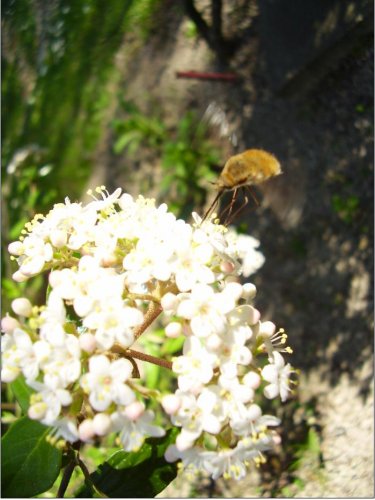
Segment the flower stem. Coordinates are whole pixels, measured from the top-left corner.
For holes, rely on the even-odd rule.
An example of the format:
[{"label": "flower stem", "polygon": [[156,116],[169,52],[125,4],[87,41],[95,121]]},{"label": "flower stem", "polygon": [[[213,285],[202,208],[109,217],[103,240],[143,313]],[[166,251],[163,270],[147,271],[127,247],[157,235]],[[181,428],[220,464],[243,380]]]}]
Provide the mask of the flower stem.
[{"label": "flower stem", "polygon": [[127,349],[126,352],[128,355],[134,358],[144,361],[152,363],[157,365],[171,370],[172,368],[172,362],[143,353],[131,349]]},{"label": "flower stem", "polygon": [[74,460],[73,460],[68,463],[64,469],[63,475],[62,478],[57,494],[57,498],[63,498],[68,486],[73,472],[76,465]]},{"label": "flower stem", "polygon": [[124,348],[118,344],[115,344],[111,349],[112,352],[117,353],[127,358],[133,358],[152,363],[157,365],[168,369],[172,369],[172,362],[161,359],[154,356],[137,351],[128,348]]},{"label": "flower stem", "polygon": [[134,339],[138,339],[142,334],[152,323],[160,314],[162,312],[162,308],[159,303],[154,302],[150,302],[149,306],[145,314],[143,323],[134,329]]}]

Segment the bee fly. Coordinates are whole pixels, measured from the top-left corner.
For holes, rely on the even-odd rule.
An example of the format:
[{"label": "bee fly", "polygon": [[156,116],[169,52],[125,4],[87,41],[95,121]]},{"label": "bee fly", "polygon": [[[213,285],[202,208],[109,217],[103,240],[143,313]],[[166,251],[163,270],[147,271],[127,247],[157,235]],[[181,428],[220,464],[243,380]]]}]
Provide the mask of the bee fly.
[{"label": "bee fly", "polygon": [[[225,211],[229,210],[228,219],[231,213],[237,194],[239,188],[248,188],[251,195],[255,200],[258,205],[258,202],[248,186],[260,184],[272,177],[276,176],[282,173],[280,164],[276,158],[272,154],[260,149],[249,149],[228,159],[215,185],[218,192],[214,200],[204,216],[203,221],[207,218],[216,206],[220,198],[225,191],[233,191],[233,195],[230,204]],[[245,194],[245,202],[243,206],[249,201]],[[241,207],[236,213],[243,208]]]}]

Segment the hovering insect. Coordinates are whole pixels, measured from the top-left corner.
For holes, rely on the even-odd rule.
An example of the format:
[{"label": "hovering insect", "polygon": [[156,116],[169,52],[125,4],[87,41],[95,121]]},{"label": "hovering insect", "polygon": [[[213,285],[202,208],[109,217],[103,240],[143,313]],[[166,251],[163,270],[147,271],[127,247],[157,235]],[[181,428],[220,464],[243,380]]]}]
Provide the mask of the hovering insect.
[{"label": "hovering insect", "polygon": [[[276,176],[282,173],[280,164],[276,158],[272,154],[260,149],[249,149],[228,159],[215,185],[218,192],[213,202],[207,211],[203,219],[204,221],[212,211],[225,191],[233,191],[233,195],[231,203],[227,208],[230,216],[236,198],[238,189],[260,184],[272,177]],[[258,203],[251,191],[249,191],[251,195],[255,200],[258,205]],[[245,205],[248,201],[247,195],[245,196]]]}]

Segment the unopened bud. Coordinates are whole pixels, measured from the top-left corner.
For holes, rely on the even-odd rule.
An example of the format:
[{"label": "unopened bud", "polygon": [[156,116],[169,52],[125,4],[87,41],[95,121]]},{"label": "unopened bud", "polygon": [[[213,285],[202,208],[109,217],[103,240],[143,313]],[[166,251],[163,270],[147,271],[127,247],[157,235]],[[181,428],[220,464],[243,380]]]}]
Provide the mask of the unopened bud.
[{"label": "unopened bud", "polygon": [[6,316],[1,319],[1,330],[5,333],[11,333],[13,332],[15,328],[19,327],[19,322],[14,318],[10,316]]},{"label": "unopened bud", "polygon": [[274,435],[273,433],[272,439],[275,445],[280,445],[282,441],[282,439],[280,435],[276,433]]},{"label": "unopened bud", "polygon": [[179,302],[176,295],[172,293],[168,292],[168,293],[164,295],[161,299],[161,305],[164,311],[171,311],[175,310]]},{"label": "unopened bud", "polygon": [[25,275],[20,271],[19,270],[12,274],[12,279],[17,282],[23,282],[27,281],[29,277]]},{"label": "unopened bud", "polygon": [[8,250],[11,254],[19,256],[23,254],[24,247],[23,243],[19,241],[17,241],[10,243],[8,246]]},{"label": "unopened bud", "polygon": [[20,316],[27,317],[31,316],[32,309],[32,305],[30,301],[26,298],[22,297],[20,298],[14,299],[11,304],[11,306],[14,312]]},{"label": "unopened bud", "polygon": [[254,404],[253,404],[248,408],[247,415],[249,419],[254,421],[261,417],[262,413],[261,409],[258,405]]},{"label": "unopened bud", "polygon": [[126,407],[124,412],[126,416],[130,419],[134,421],[138,419],[144,412],[145,408],[144,404],[138,401],[135,401]]},{"label": "unopened bud", "polygon": [[175,462],[179,457],[179,455],[177,449],[175,445],[170,445],[167,449],[164,455],[165,460],[168,462]]},{"label": "unopened bud", "polygon": [[67,232],[59,229],[55,229],[51,231],[50,236],[50,240],[52,244],[53,245],[57,248],[60,248],[66,245],[67,241]]},{"label": "unopened bud", "polygon": [[40,402],[39,403],[35,403],[35,404],[30,406],[28,410],[28,415],[30,419],[36,420],[40,420],[45,416],[47,409],[47,404],[44,402]]},{"label": "unopened bud", "polygon": [[206,347],[210,350],[215,351],[219,349],[222,344],[222,340],[219,335],[218,335],[214,333],[208,336],[205,341]]},{"label": "unopened bud", "polygon": [[192,447],[194,442],[190,439],[183,433],[183,432],[179,434],[176,439],[176,446],[177,450],[182,451],[184,451]]},{"label": "unopened bud", "polygon": [[108,267],[112,266],[117,262],[117,258],[115,254],[113,253],[109,253],[104,256],[101,257],[100,262],[103,267]]},{"label": "unopened bud", "polygon": [[223,261],[220,266],[220,270],[225,273],[228,274],[232,273],[234,271],[235,267],[233,263],[229,261]]},{"label": "unopened bud", "polygon": [[168,324],[165,329],[166,336],[170,338],[176,338],[180,336],[182,332],[182,327],[181,323],[176,322],[172,322]]},{"label": "unopened bud", "polygon": [[258,388],[260,384],[261,380],[261,379],[260,375],[253,371],[249,371],[243,378],[243,383],[247,386],[254,390]]},{"label": "unopened bud", "polygon": [[223,291],[224,294],[229,294],[227,295],[231,297],[231,299],[237,301],[241,296],[243,292],[243,288],[241,284],[237,282],[231,282],[226,284],[225,288]]},{"label": "unopened bud", "polygon": [[83,334],[79,336],[79,342],[81,349],[88,353],[92,353],[96,348],[96,339],[94,335],[90,333],[83,333]]},{"label": "unopened bud", "polygon": [[181,403],[179,398],[175,395],[174,394],[170,394],[165,396],[164,396],[162,400],[162,405],[164,409],[167,414],[172,415],[176,413],[180,407]]},{"label": "unopened bud", "polygon": [[109,433],[111,426],[111,421],[110,416],[104,413],[99,413],[94,416],[93,421],[93,427],[96,435],[103,436]]},{"label": "unopened bud", "polygon": [[270,321],[264,321],[266,322],[262,322],[260,326],[259,335],[261,335],[264,337],[268,338],[272,336],[275,332],[276,331],[276,327],[274,323]]},{"label": "unopened bud", "polygon": [[85,442],[89,441],[94,437],[95,433],[95,432],[92,419],[86,419],[79,425],[78,432],[80,440]]},{"label": "unopened bud", "polygon": [[250,325],[254,325],[255,324],[259,321],[261,316],[259,311],[253,307],[252,306],[248,306],[249,308],[248,312],[249,312],[248,322]]},{"label": "unopened bud", "polygon": [[250,283],[244,283],[246,284],[242,285],[242,296],[247,299],[250,300],[251,300],[255,297],[256,293],[256,288],[254,284]]}]

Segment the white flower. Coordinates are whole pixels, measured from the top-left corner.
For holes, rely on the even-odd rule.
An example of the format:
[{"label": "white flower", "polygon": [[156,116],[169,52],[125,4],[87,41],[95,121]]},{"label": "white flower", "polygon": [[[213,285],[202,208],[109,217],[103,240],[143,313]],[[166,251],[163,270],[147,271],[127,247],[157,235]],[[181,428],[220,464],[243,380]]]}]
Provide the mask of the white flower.
[{"label": "white flower", "polygon": [[51,245],[38,236],[31,234],[24,239],[22,243],[22,248],[23,252],[17,260],[20,266],[19,271],[27,277],[37,275],[43,268],[45,263],[51,261],[53,256],[53,250]]},{"label": "white flower", "polygon": [[[165,337],[176,338],[184,335],[183,354],[172,359],[172,368],[177,376],[177,389],[163,395],[161,403],[166,415],[180,431],[175,444],[168,447],[165,458],[172,461],[180,459],[187,473],[207,472],[215,479],[221,476],[237,479],[244,478],[250,460],[261,463],[263,450],[270,448],[275,431],[268,429],[280,423],[273,415],[262,415],[261,405],[262,389],[267,398],[281,397],[283,402],[288,394],[292,368],[284,362],[280,352],[289,352],[284,330],[277,331],[273,322],[260,322],[260,312],[250,304],[257,290],[253,284],[240,285],[240,278],[255,272],[265,260],[258,250],[259,242],[250,236],[238,235],[219,224],[214,215],[204,221],[195,213],[193,226],[176,218],[164,203],[157,208],[154,200],[140,196],[136,199],[118,189],[112,195],[102,185],[94,191],[99,195],[88,205],[66,201],[57,205],[45,216],[38,214],[26,225],[20,240],[10,244],[9,249],[20,267],[12,276],[17,282],[25,281],[31,276],[50,269],[47,305],[34,306],[25,298],[18,298],[11,303],[17,319],[9,316],[2,319],[3,382],[12,382],[22,373],[28,385],[37,392],[30,397],[28,416],[54,428],[52,432],[68,441],[94,442],[113,431],[117,432],[125,451],[139,450],[147,436],[163,436],[165,431],[153,423],[154,413],[145,409],[144,399],[155,395],[132,381],[133,365],[129,359],[119,356],[119,344],[126,350],[153,319],[151,310],[144,312],[150,302],[160,303],[164,319]],[[85,409],[83,420],[77,416],[77,404],[83,402]],[[162,329],[148,341],[164,342]],[[160,352],[174,352],[175,346],[166,345]],[[264,366],[263,357],[268,357],[268,365]]]},{"label": "white flower", "polygon": [[79,439],[79,435],[76,422],[71,418],[67,417],[63,417],[55,421],[51,424],[54,428],[54,433],[53,433],[56,438],[60,437],[66,441],[73,443]]},{"label": "white flower", "polygon": [[240,480],[244,478],[247,472],[247,469],[243,455],[237,448],[224,450],[217,453],[212,452],[205,455],[204,460],[204,465],[206,469],[211,475],[214,480],[215,480],[222,476],[226,479],[232,478],[230,479]]},{"label": "white flower", "polygon": [[241,413],[239,413],[232,418],[231,427],[234,433],[244,437],[261,432],[263,432],[270,426],[276,426],[280,424],[280,420],[272,415],[263,415],[260,407],[256,404],[252,404],[247,407],[243,406]]},{"label": "white flower", "polygon": [[186,472],[189,479],[192,479],[200,473],[205,470],[207,470],[205,463],[206,461],[212,453],[205,450],[197,446],[184,450],[179,450],[176,445],[170,445],[167,449],[164,456],[167,462],[173,462],[180,459],[182,461],[184,472]]},{"label": "white flower", "polygon": [[245,345],[253,333],[247,324],[238,323],[228,329],[225,335],[222,339],[222,342],[219,349],[217,349],[217,353],[220,359],[220,370],[223,375],[228,378],[236,377],[238,373],[238,365],[243,365],[245,366],[250,364],[252,360],[252,354],[249,348]]},{"label": "white flower", "polygon": [[120,410],[115,412],[111,415],[112,423],[115,430],[120,431],[119,437],[125,451],[135,451],[139,450],[147,436],[160,437],[165,435],[165,430],[158,426],[154,425],[151,423],[154,419],[154,413],[149,410],[145,411],[134,420],[128,417],[125,412]]},{"label": "white flower", "polygon": [[46,386],[52,389],[65,388],[78,379],[81,373],[80,351],[80,347],[78,338],[71,334],[67,334],[63,346],[54,348],[47,362],[43,363],[44,378],[44,382]]},{"label": "white flower", "polygon": [[91,190],[87,193],[95,199],[86,205],[86,209],[87,208],[97,211],[104,211],[113,206],[115,202],[117,202],[121,195],[122,189],[118,188],[111,194],[106,190],[104,186],[102,186],[95,189],[95,192],[101,195],[102,200],[96,199]]},{"label": "white flower", "polygon": [[177,438],[176,445],[179,450],[184,450],[189,448],[193,445],[195,440],[205,431],[215,435],[220,432],[225,416],[220,396],[220,390],[215,386],[210,386],[203,390],[201,394],[196,398],[190,394],[179,391],[176,394],[180,401],[179,408],[171,419],[174,424],[182,427],[182,431]]},{"label": "white flower", "polygon": [[183,318],[190,320],[190,326],[194,334],[199,337],[207,337],[212,334],[217,333],[223,333],[227,322],[226,314],[234,307],[235,303],[228,299],[225,293],[215,293],[213,289],[207,285],[199,284],[194,286],[189,296],[181,301],[177,309],[177,315]]},{"label": "white flower", "polygon": [[46,309],[41,313],[40,318],[43,321],[40,329],[40,337],[55,346],[63,346],[65,341],[66,334],[65,333],[64,326],[66,319],[66,312],[63,300],[52,290],[49,296]]},{"label": "white flower", "polygon": [[5,333],[12,333],[15,329],[16,328],[20,326],[20,324],[16,319],[12,317],[7,314],[6,316],[1,319],[1,330]]},{"label": "white flower", "polygon": [[22,371],[27,380],[34,380],[38,377],[41,362],[48,357],[50,350],[49,344],[43,341],[38,341],[33,343],[29,335],[25,331],[20,328],[16,328],[11,336],[7,334],[3,336],[2,343],[3,354],[2,359],[2,381],[9,382],[15,380]]},{"label": "white flower", "polygon": [[174,359],[172,367],[173,371],[178,374],[178,386],[183,391],[191,391],[193,394],[199,392],[202,386],[210,381],[213,375],[214,366],[216,361],[216,356],[208,352],[197,338],[192,336],[188,338],[185,342],[183,350],[184,355]]},{"label": "white flower", "polygon": [[256,250],[259,247],[260,243],[257,239],[249,235],[241,234],[237,234],[234,230],[230,230],[227,234],[228,246],[231,250],[232,256],[241,260],[242,262],[242,276],[247,277],[256,272],[261,267],[262,267],[265,261],[265,257],[260,251]]},{"label": "white flower", "polygon": [[54,425],[55,421],[57,420],[63,406],[67,406],[71,404],[72,400],[71,394],[67,390],[63,389],[52,390],[39,382],[34,381],[29,383],[29,385],[38,392],[31,396],[30,405],[28,412],[29,418],[39,420],[46,425]]},{"label": "white flower", "polygon": [[89,401],[93,408],[98,411],[105,411],[112,402],[123,405],[126,405],[135,400],[135,394],[124,382],[131,376],[133,368],[131,362],[126,359],[118,359],[111,363],[107,357],[103,355],[98,355],[90,358],[89,363],[89,372],[85,374],[81,377],[81,385],[85,392],[89,394]]},{"label": "white flower", "polygon": [[99,307],[83,319],[83,325],[91,330],[95,330],[95,337],[99,346],[104,349],[110,349],[116,341],[124,347],[132,345],[134,341],[133,328],[143,322],[143,315],[141,311],[135,308],[124,305],[123,301],[118,299],[107,303],[105,308],[104,303],[101,309],[99,305]]},{"label": "white flower", "polygon": [[289,363],[285,366],[285,361],[279,352],[275,351],[274,350],[272,363],[265,366],[262,370],[261,374],[264,380],[270,383],[264,388],[264,394],[268,399],[272,399],[280,395],[282,401],[285,402],[290,391],[289,384],[289,377],[292,369]]},{"label": "white flower", "polygon": [[131,283],[146,283],[153,278],[163,281],[167,281],[170,277],[172,272],[171,262],[173,253],[173,247],[168,243],[160,242],[152,235],[145,235],[142,239],[138,241],[136,248],[126,256],[123,261],[123,266],[126,271],[127,281]]}]

